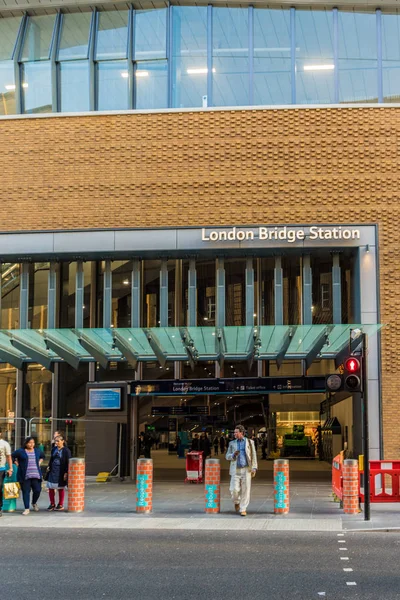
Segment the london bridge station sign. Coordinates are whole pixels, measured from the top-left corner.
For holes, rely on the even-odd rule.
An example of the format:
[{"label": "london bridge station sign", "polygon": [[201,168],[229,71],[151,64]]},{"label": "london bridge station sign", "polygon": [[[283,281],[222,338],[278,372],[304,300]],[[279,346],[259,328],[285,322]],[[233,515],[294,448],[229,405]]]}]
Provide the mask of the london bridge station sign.
[{"label": "london bridge station sign", "polygon": [[262,240],[271,242],[276,241],[285,242],[291,244],[307,240],[316,241],[339,241],[360,240],[360,229],[343,226],[334,226],[324,227],[320,226],[300,227],[278,226],[273,227],[261,226],[254,228],[240,227],[235,226],[228,228],[202,228],[201,233],[201,238],[202,242],[225,242]]}]

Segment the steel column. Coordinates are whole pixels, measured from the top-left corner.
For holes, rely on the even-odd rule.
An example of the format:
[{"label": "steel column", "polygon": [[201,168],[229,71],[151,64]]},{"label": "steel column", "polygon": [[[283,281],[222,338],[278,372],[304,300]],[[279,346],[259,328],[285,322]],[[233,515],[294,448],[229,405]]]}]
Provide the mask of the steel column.
[{"label": "steel column", "polygon": [[27,329],[29,326],[28,318],[29,300],[29,263],[21,263],[20,284],[20,311],[19,329]]},{"label": "steel column", "polygon": [[56,294],[57,284],[56,263],[50,262],[48,277],[48,305],[47,326],[50,330],[56,327]]},{"label": "steel column", "polygon": [[83,322],[84,288],[84,278],[83,261],[77,261],[76,266],[76,274],[75,297],[75,328],[83,328]]},{"label": "steel column", "polygon": [[311,259],[310,255],[305,255],[303,258],[303,324],[306,325],[312,324],[312,278]]},{"label": "steel column", "polygon": [[382,14],[381,9],[377,9],[376,12],[377,39],[377,74],[378,82],[377,80],[378,96],[378,102],[381,103],[383,102],[383,73],[382,50]]},{"label": "steel column", "polygon": [[98,16],[97,10],[95,7],[93,11],[90,30],[88,54],[89,60],[89,110],[93,111],[97,109],[96,76],[96,65],[94,61],[95,55],[95,32],[97,28]]},{"label": "steel column", "polygon": [[291,100],[292,104],[296,104],[296,25],[295,21],[296,15],[296,11],[294,7],[290,7],[290,29],[291,51]]},{"label": "steel column", "polygon": [[249,28],[248,33],[249,55],[249,105],[254,105],[254,8],[251,4],[248,8],[248,22]]},{"label": "steel column", "polygon": [[160,327],[168,327],[168,271],[167,260],[161,260],[160,281]]},{"label": "steel column", "polygon": [[341,324],[342,320],[342,313],[341,290],[341,278],[340,255],[338,254],[333,254],[332,277],[332,291],[333,313],[333,324]]},{"label": "steel column", "polygon": [[213,105],[213,100],[212,96],[213,86],[212,69],[213,65],[212,46],[213,24],[212,13],[213,7],[209,4],[207,7],[207,106],[210,107]]},{"label": "steel column", "polygon": [[333,7],[333,45],[334,67],[334,103],[339,103],[339,62],[338,55],[339,57],[338,40],[339,39],[338,32],[338,9]]},{"label": "steel column", "polygon": [[247,258],[246,261],[245,280],[246,278],[246,320],[245,322],[247,326],[254,326],[254,277],[253,258]]},{"label": "steel column", "polygon": [[141,270],[140,261],[137,259],[133,259],[131,286],[131,294],[132,298],[131,307],[131,327],[137,328],[140,327],[140,318],[141,296]]},{"label": "steel column", "polygon": [[105,268],[103,276],[103,328],[111,328],[112,316],[112,278],[111,261],[106,259],[105,264]]},{"label": "steel column", "polygon": [[216,261],[216,326],[221,327],[225,326],[226,311],[225,304],[225,296],[226,292],[225,285],[225,277],[224,258],[217,258]]},{"label": "steel column", "polygon": [[283,325],[283,279],[282,258],[279,256],[275,257],[274,280],[274,303],[275,321],[275,325]]},{"label": "steel column", "polygon": [[197,280],[196,263],[195,259],[189,259],[188,285],[188,306],[187,325],[190,327],[195,327],[197,323]]}]

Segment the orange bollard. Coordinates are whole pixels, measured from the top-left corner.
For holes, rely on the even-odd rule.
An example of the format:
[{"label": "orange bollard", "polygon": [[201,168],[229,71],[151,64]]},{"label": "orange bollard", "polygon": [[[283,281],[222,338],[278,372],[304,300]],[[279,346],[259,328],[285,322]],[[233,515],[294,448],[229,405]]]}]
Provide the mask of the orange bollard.
[{"label": "orange bollard", "polygon": [[359,514],[359,476],[358,461],[356,460],[346,459],[343,463],[343,509],[346,514]]},{"label": "orange bollard", "polygon": [[220,459],[207,459],[205,463],[205,512],[208,514],[215,514],[220,512]]},{"label": "orange bollard", "polygon": [[84,510],[85,500],[85,459],[81,458],[73,458],[69,460],[68,477],[68,504],[67,506],[68,512],[81,512]]},{"label": "orange bollard", "polygon": [[152,512],[152,503],[153,481],[153,459],[143,458],[137,460],[136,494],[136,512],[143,513],[148,513]]},{"label": "orange bollard", "polygon": [[274,460],[274,514],[285,514],[289,513],[289,460],[285,459]]}]

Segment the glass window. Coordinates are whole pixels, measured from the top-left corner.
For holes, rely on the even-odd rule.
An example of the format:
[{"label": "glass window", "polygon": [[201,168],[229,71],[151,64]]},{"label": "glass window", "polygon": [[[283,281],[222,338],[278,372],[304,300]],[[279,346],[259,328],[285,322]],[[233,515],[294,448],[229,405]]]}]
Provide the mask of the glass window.
[{"label": "glass window", "polygon": [[0,61],[0,115],[16,114],[15,91],[15,80],[14,65],[13,61]]},{"label": "glass window", "polygon": [[132,261],[112,261],[112,318],[111,322],[113,327],[130,327],[131,323],[131,286],[132,270],[133,266]]},{"label": "glass window", "polygon": [[216,264],[214,259],[207,260],[196,260],[197,288],[197,326],[215,326],[216,316]]},{"label": "glass window", "polygon": [[358,13],[339,11],[339,96],[340,102],[377,102],[377,42],[376,17],[375,13]]},{"label": "glass window", "polygon": [[245,275],[246,259],[225,259],[225,274],[226,296],[226,326],[240,326],[245,325],[245,309],[246,311],[245,300],[246,287],[245,284]]},{"label": "glass window", "polygon": [[309,10],[296,10],[296,102],[300,104],[313,103],[317,104],[334,102],[334,70],[333,47],[333,12]]},{"label": "glass window", "polygon": [[302,282],[299,257],[292,256],[294,257],[282,257],[283,279],[283,324],[288,325],[293,325],[300,324],[302,320],[301,312],[302,308]]},{"label": "glass window", "polygon": [[20,272],[20,267],[19,263],[1,263],[1,322],[0,329],[14,329],[19,327]]},{"label": "glass window", "polygon": [[383,90],[384,102],[400,102],[400,14],[382,14],[382,48],[383,70]]},{"label": "glass window", "polygon": [[87,60],[81,61],[68,61],[60,63],[60,83],[61,111],[65,112],[84,111],[89,111],[89,64]]},{"label": "glass window", "polygon": [[136,64],[135,78],[136,88],[136,109],[147,109],[168,108],[168,68],[167,61],[146,61],[141,63]]},{"label": "glass window", "polygon": [[202,99],[207,93],[207,7],[185,7],[173,6],[173,37],[172,64],[173,76],[173,106],[178,108],[202,106]]},{"label": "glass window", "polygon": [[128,46],[128,23],[129,11],[126,10],[122,11],[118,11],[100,12],[98,16],[98,27],[96,49],[96,59],[106,59],[127,58]]},{"label": "glass window", "polygon": [[[25,418],[33,418],[42,419],[51,415],[52,380],[52,376],[50,371],[43,369],[41,365],[37,364],[29,364],[24,377],[23,400],[23,406],[22,413]],[[41,442],[42,440],[46,423],[36,423],[35,433]]]},{"label": "glass window", "polygon": [[30,61],[48,60],[50,58],[51,46],[56,15],[45,15],[41,16],[37,16],[29,17],[24,40],[21,57],[21,62]]},{"label": "glass window", "polygon": [[0,366],[0,420],[2,432],[2,438],[12,444],[14,443],[14,436],[15,422],[13,421],[8,422],[2,420],[8,417],[10,413],[15,413],[16,383],[16,369],[9,364],[3,362]]},{"label": "glass window", "polygon": [[258,319],[258,323],[262,325],[273,325],[275,322],[275,283],[274,279],[275,273],[275,258],[262,258],[260,268],[260,282],[257,281],[257,289],[259,289],[260,305],[260,316]]},{"label": "glass window", "polygon": [[16,43],[22,17],[9,17],[5,18],[0,18],[0,61],[12,59],[14,50]]},{"label": "glass window", "polygon": [[48,282],[50,263],[46,262],[41,263],[34,263],[30,265],[29,274],[29,298],[28,319],[30,328],[35,329],[42,329],[47,327],[48,295]]},{"label": "glass window", "polygon": [[332,277],[332,256],[325,257],[321,256],[311,256],[312,282],[312,320],[313,324],[329,324],[333,322],[333,300]]},{"label": "glass window", "polygon": [[139,10],[135,12],[135,33],[134,37],[135,43],[134,54],[135,60],[158,59],[166,58],[167,9],[160,9],[158,10]]},{"label": "glass window", "polygon": [[24,113],[43,113],[52,111],[51,69],[50,61],[44,61],[40,62],[24,63],[22,74],[23,81],[22,85],[23,89],[24,109]]},{"label": "glass window", "polygon": [[58,61],[76,59],[88,59],[88,50],[90,27],[92,16],[91,12],[85,13],[76,13],[64,14],[62,18],[62,24],[58,57]]},{"label": "glass window", "polygon": [[127,61],[105,61],[98,64],[98,110],[121,110],[129,108],[129,77]]},{"label": "glass window", "polygon": [[282,10],[254,9],[254,104],[264,105],[269,104],[291,104],[291,61],[290,54],[291,50],[290,35],[290,10]]},{"label": "glass window", "polygon": [[160,313],[160,277],[161,261],[157,260],[146,260],[142,262],[143,268],[143,320],[142,318],[143,327],[156,327],[159,325]]},{"label": "glass window", "polygon": [[213,15],[213,106],[242,106],[249,104],[249,87],[248,32],[248,9],[234,8],[213,8]]}]

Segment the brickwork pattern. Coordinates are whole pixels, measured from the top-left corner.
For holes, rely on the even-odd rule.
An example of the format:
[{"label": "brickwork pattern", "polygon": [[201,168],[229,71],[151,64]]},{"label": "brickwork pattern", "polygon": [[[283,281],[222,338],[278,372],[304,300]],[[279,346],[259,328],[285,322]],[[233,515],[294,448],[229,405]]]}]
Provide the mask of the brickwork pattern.
[{"label": "brickwork pattern", "polygon": [[345,460],[343,464],[343,509],[346,514],[359,514],[359,475],[358,460]]},{"label": "brickwork pattern", "polygon": [[136,491],[136,512],[141,513],[148,513],[152,512],[153,484],[153,460],[144,458],[142,459],[138,459],[137,464]]},{"label": "brickwork pattern", "polygon": [[0,122],[1,153],[0,157],[2,217],[0,231],[130,227],[273,224],[305,224],[313,222],[323,224],[378,223],[380,241],[381,321],[389,325],[382,334],[383,414],[385,458],[400,457],[400,442],[397,423],[400,406],[398,391],[398,372],[400,345],[400,267],[399,256],[400,108],[377,108],[330,109],[322,108],[186,112],[4,120]]},{"label": "brickwork pattern", "polygon": [[205,461],[205,512],[209,514],[216,514],[220,512],[220,472],[221,468],[219,459],[209,459]]},{"label": "brickwork pattern", "polygon": [[67,508],[68,512],[80,512],[84,511],[85,503],[85,463],[83,459],[72,459],[69,461],[68,476],[68,503]]},{"label": "brickwork pattern", "polygon": [[274,477],[274,514],[288,514],[290,509],[290,491],[289,468],[289,460],[283,459],[274,460],[274,469],[273,473]]}]

